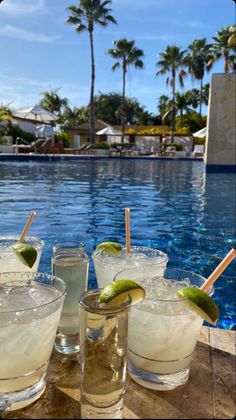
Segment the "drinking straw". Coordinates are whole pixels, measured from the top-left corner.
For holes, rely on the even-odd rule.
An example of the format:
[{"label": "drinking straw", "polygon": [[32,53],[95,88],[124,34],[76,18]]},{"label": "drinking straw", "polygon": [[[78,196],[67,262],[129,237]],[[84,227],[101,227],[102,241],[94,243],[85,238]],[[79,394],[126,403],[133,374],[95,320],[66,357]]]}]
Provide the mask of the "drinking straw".
[{"label": "drinking straw", "polygon": [[236,251],[235,249],[231,249],[231,250],[225,257],[212,273],[200,288],[201,290],[206,291],[210,288],[217,279],[232,261],[233,261],[236,256]]},{"label": "drinking straw", "polygon": [[126,208],[125,211],[125,216],[126,232],[126,253],[129,254],[130,252],[130,208]]},{"label": "drinking straw", "polygon": [[24,228],[20,238],[19,241],[19,243],[22,243],[23,242],[26,235],[31,224],[33,219],[36,215],[36,212],[34,211],[32,211]]}]

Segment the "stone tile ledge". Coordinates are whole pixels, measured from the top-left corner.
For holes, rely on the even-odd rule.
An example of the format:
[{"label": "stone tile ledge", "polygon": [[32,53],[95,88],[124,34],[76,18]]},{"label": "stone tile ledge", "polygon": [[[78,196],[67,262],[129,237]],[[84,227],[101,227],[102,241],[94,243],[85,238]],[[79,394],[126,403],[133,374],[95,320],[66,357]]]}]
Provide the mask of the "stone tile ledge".
[{"label": "stone tile ledge", "polygon": [[[192,361],[190,377],[188,383],[171,391],[155,391],[147,389],[137,384],[128,377],[126,385],[124,419],[233,419],[236,413],[235,394],[235,344],[236,332],[214,328],[202,327],[200,337]],[[67,357],[53,351],[49,367],[46,390],[39,400],[23,409],[10,412],[3,418],[14,419],[80,419],[80,405],[79,370],[78,359],[74,357]]]}]

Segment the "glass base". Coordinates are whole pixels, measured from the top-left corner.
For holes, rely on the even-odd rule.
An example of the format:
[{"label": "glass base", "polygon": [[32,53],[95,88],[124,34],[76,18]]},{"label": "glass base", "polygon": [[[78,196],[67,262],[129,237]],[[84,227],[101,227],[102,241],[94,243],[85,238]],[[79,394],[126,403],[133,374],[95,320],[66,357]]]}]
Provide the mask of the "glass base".
[{"label": "glass base", "polygon": [[143,371],[135,367],[129,363],[128,367],[128,371],[131,378],[136,382],[144,387],[155,390],[164,391],[168,390],[172,390],[179,386],[184,385],[188,381],[189,375],[189,367],[183,370],[176,373],[162,374],[156,374]]},{"label": "glass base", "polygon": [[79,342],[79,334],[71,335],[67,335],[60,333],[56,335],[56,336],[54,344],[54,348],[59,352],[63,354],[71,354],[78,353],[80,349]]},{"label": "glass base", "polygon": [[12,410],[17,410],[29,405],[41,397],[46,387],[45,375],[38,382],[31,386],[22,390],[15,392],[11,392],[0,395],[0,413],[6,413]]},{"label": "glass base", "polygon": [[123,419],[123,398],[117,403],[111,406],[107,407],[96,407],[92,405],[86,400],[82,397],[81,402],[81,419]]}]

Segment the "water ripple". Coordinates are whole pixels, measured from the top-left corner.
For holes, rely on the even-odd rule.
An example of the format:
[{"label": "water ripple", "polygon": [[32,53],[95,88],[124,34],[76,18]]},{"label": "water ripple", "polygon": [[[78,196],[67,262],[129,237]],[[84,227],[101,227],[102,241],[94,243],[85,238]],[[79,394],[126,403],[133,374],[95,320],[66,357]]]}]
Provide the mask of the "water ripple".
[{"label": "water ripple", "polygon": [[[37,217],[31,226],[30,233],[37,235],[46,241],[39,269],[47,274],[51,271],[50,261],[52,244],[56,241],[72,239],[83,240],[86,244],[86,250],[90,256],[97,243],[107,240],[125,242],[125,230],[124,211],[125,207],[131,207],[131,240],[132,244],[156,247],[167,253],[169,257],[169,264],[197,272],[207,277],[235,244],[235,183],[234,174],[206,174],[204,163],[183,161],[105,160],[99,161],[80,161],[47,163],[31,162],[1,162],[0,171],[0,226],[2,234],[20,233],[31,210],[37,210]],[[220,307],[220,328],[231,328],[236,322],[234,317],[236,304],[234,294],[236,265],[234,261],[217,281],[214,295]],[[89,283],[91,287],[96,285],[93,266],[91,262]]]}]

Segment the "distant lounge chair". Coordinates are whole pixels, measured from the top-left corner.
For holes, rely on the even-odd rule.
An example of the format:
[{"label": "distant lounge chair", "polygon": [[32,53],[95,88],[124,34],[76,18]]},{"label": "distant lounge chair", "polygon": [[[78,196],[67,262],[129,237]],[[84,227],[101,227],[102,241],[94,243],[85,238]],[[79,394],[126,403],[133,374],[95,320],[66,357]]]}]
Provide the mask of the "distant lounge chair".
[{"label": "distant lounge chair", "polygon": [[72,154],[80,154],[80,152],[84,150],[87,146],[87,145],[85,142],[83,145],[78,148],[65,148],[64,151],[65,153]]},{"label": "distant lounge chair", "polygon": [[81,154],[95,154],[95,150],[93,148],[93,144],[89,143],[90,144],[85,144],[85,147],[78,153]]},{"label": "distant lounge chair", "polygon": [[16,153],[51,153],[54,141],[51,137],[46,139],[42,138],[38,139],[30,144],[19,144],[18,142],[20,141],[26,143],[25,139],[17,138],[17,144],[13,145],[13,152]]},{"label": "distant lounge chair", "polygon": [[195,157],[202,157],[204,156],[204,152],[205,148],[204,145],[196,145],[194,146],[193,155]]},{"label": "distant lounge chair", "polygon": [[53,153],[54,143],[54,142],[53,138],[49,138],[45,140],[44,141],[44,142],[37,147],[37,152],[40,153],[48,154]]},{"label": "distant lounge chair", "polygon": [[[17,137],[16,141],[18,142],[12,146],[13,148],[13,153],[26,153],[35,152],[37,153],[40,146],[42,146],[45,141],[45,139],[38,139],[30,144],[27,143],[24,139]],[[20,144],[18,143],[21,142]]]},{"label": "distant lounge chair", "polygon": [[167,146],[167,147],[164,154],[166,156],[172,156],[174,157],[176,153],[176,147],[174,146]]}]

